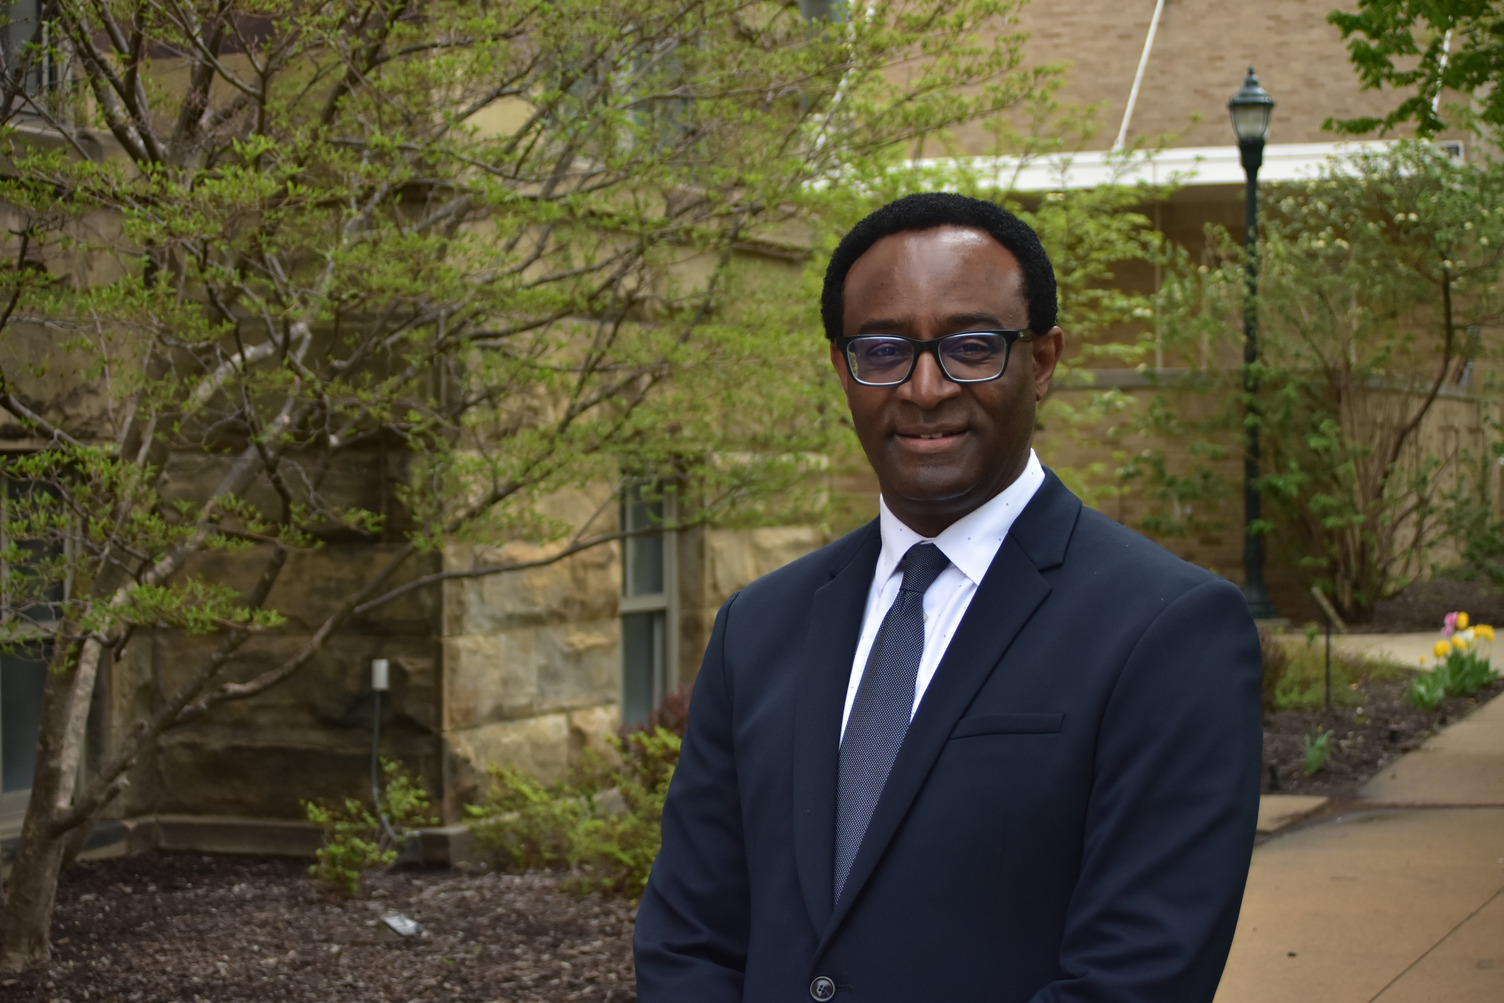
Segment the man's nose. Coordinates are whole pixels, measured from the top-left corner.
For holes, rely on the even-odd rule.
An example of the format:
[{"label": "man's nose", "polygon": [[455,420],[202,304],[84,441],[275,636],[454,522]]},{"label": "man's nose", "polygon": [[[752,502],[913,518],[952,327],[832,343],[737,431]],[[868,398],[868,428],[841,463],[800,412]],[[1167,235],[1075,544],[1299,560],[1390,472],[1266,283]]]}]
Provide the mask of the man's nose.
[{"label": "man's nose", "polygon": [[946,399],[959,395],[961,386],[945,376],[933,352],[921,352],[915,362],[914,369],[909,379],[898,387],[899,395],[923,407],[933,407]]}]

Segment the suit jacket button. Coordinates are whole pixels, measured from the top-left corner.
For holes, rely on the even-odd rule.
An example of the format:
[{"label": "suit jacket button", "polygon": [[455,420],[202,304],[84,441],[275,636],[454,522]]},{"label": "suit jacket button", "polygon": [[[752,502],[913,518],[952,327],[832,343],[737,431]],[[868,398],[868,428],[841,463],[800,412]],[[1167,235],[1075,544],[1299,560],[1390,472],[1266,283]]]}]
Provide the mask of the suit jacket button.
[{"label": "suit jacket button", "polygon": [[829,1001],[836,995],[836,985],[830,977],[821,976],[814,979],[810,985],[810,996],[817,1001]]}]

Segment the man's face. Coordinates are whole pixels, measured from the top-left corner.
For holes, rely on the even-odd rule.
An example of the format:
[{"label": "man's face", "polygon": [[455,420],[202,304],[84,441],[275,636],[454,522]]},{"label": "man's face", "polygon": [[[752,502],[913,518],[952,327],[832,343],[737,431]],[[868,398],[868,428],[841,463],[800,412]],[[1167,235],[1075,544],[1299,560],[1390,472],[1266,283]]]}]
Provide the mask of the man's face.
[{"label": "man's face", "polygon": [[[987,383],[958,384],[943,376],[932,353],[919,354],[910,380],[893,387],[867,387],[853,380],[839,349],[832,343],[831,357],[846,394],[854,425],[890,510],[909,527],[931,537],[999,493],[1021,473],[1027,461],[1037,402],[1045,395],[1064,341],[1059,327],[1015,344],[1003,377]],[[985,231],[953,225],[927,230],[899,232],[879,240],[853,263],[844,285],[843,335],[890,334],[929,340],[960,332],[1028,328],[1022,271],[1015,257]]]}]

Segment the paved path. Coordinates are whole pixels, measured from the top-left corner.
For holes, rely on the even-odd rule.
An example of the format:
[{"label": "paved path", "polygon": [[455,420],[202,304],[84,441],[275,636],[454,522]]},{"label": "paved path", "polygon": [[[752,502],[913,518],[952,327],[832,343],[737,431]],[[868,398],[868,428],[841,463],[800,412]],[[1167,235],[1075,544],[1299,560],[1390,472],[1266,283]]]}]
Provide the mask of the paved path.
[{"label": "paved path", "polygon": [[1332,636],[1334,648],[1364,655],[1386,657],[1407,666],[1416,666],[1421,657],[1432,658],[1435,643],[1440,639],[1439,630],[1423,633],[1389,634],[1353,634]]},{"label": "paved path", "polygon": [[[1501,1003],[1504,999],[1504,697],[1491,702],[1386,768],[1359,791],[1360,802],[1341,815],[1278,835],[1257,847],[1236,938],[1216,1003]],[[1281,812],[1297,819],[1313,806],[1269,798],[1261,814],[1261,828],[1277,828]]]}]

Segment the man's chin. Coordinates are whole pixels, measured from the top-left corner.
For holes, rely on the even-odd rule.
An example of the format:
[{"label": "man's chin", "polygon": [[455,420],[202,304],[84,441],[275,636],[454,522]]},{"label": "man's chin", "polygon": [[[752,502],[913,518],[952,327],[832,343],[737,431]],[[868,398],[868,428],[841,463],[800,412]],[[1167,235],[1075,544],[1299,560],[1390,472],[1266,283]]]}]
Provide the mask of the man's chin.
[{"label": "man's chin", "polygon": [[975,486],[958,481],[908,482],[895,489],[883,487],[883,496],[890,510],[902,521],[923,535],[930,536],[972,511],[989,499],[990,495],[977,491]]}]

